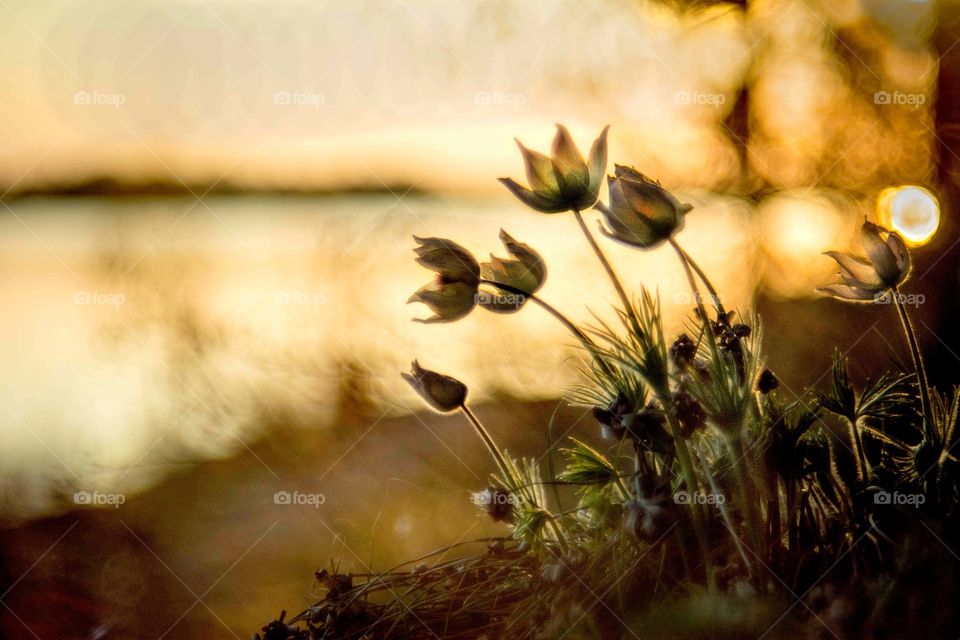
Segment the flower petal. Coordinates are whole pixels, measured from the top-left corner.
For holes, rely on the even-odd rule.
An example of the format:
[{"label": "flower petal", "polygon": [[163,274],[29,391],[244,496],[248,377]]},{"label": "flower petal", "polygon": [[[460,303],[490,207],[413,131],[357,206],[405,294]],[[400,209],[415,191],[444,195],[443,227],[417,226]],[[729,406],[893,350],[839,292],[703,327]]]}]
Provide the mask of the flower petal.
[{"label": "flower petal", "polygon": [[836,251],[828,251],[824,254],[830,257],[838,263],[843,279],[849,284],[853,286],[859,286],[865,288],[881,285],[883,284],[870,262],[852,255]]},{"label": "flower petal", "polygon": [[900,282],[901,271],[897,263],[897,259],[890,247],[884,240],[881,234],[887,231],[872,223],[865,221],[861,228],[861,240],[868,258],[881,281],[890,286],[894,286]]},{"label": "flower petal", "polygon": [[447,281],[460,282],[476,286],[480,271],[478,262],[469,251],[460,245],[448,239],[432,237],[428,238],[421,238],[413,236],[420,246],[414,248],[417,257],[416,262],[422,266],[432,270]]},{"label": "flower petal", "polygon": [[847,301],[860,302],[873,302],[876,298],[877,292],[863,289],[844,284],[835,284],[816,289],[820,292],[825,293],[835,298]]},{"label": "flower petal", "polygon": [[905,280],[911,269],[911,255],[902,238],[897,232],[889,232],[886,242],[892,253],[896,262],[898,268],[901,272],[901,282]]},{"label": "flower petal", "polygon": [[590,181],[590,173],[582,155],[576,146],[566,127],[556,123],[557,131],[552,144],[552,160],[559,187],[561,192],[571,197],[589,189]]},{"label": "flower petal", "polygon": [[609,126],[607,124],[592,145],[589,154],[588,162],[589,180],[589,188],[591,192],[598,194],[606,168],[607,160],[607,142]]},{"label": "flower petal", "polygon": [[523,157],[529,186],[531,190],[544,196],[555,195],[559,193],[560,187],[555,174],[553,161],[545,155],[525,147],[519,140],[515,139]]},{"label": "flower petal", "polygon": [[434,315],[425,319],[414,319],[414,321],[424,323],[451,322],[465,316],[473,309],[477,302],[477,287],[458,282],[452,283],[446,283],[434,281],[418,290],[408,299],[408,303],[416,302],[423,303],[433,311]]},{"label": "flower petal", "polygon": [[537,211],[544,213],[556,213],[565,211],[569,208],[557,197],[548,197],[533,191],[516,183],[513,179],[507,178],[499,178],[499,181],[503,184],[522,202],[529,207]]}]

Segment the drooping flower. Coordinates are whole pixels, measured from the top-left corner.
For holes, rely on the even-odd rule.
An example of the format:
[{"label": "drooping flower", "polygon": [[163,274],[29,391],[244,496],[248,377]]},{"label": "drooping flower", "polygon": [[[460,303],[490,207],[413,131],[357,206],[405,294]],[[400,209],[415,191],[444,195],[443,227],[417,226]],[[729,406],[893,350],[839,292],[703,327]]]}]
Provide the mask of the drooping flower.
[{"label": "drooping flower", "polygon": [[542,287],[546,277],[546,265],[540,254],[527,245],[519,242],[501,229],[499,236],[511,259],[502,259],[491,254],[491,261],[480,264],[482,278],[504,284],[520,292],[493,288],[480,290],[478,297],[478,304],[490,311],[501,313],[511,313],[519,310],[526,301],[527,297],[537,291]]},{"label": "drooping flower", "polygon": [[557,124],[557,131],[552,144],[551,158],[527,148],[520,141],[516,140],[524,160],[529,187],[524,187],[509,177],[499,179],[515,196],[528,206],[543,213],[555,213],[573,209],[584,210],[594,205],[598,198],[607,159],[607,135],[609,126],[605,127],[591,147],[588,160],[584,159],[564,125]]},{"label": "drooping flower", "polygon": [[413,236],[420,246],[415,248],[418,264],[434,271],[437,277],[434,281],[421,288],[409,298],[408,302],[420,302],[427,305],[435,314],[428,318],[415,320],[422,323],[448,322],[458,319],[468,314],[476,306],[480,275],[480,265],[469,251],[453,241],[440,238],[420,238]]},{"label": "drooping flower", "polygon": [[411,366],[411,373],[400,373],[403,378],[431,407],[441,412],[451,412],[463,406],[467,395],[467,387],[461,382],[452,377],[422,368],[415,359]]},{"label": "drooping flower", "polygon": [[861,242],[866,253],[866,258],[835,251],[825,252],[838,263],[841,282],[817,289],[839,299],[858,302],[876,301],[888,292],[905,282],[911,270],[911,258],[903,239],[896,233],[865,220],[861,228]]},{"label": "drooping flower", "polygon": [[629,245],[645,249],[655,247],[683,228],[685,216],[694,206],[682,203],[658,183],[632,168],[615,165],[615,176],[608,177],[609,206],[597,205],[608,226],[600,225],[601,232],[613,239]]}]

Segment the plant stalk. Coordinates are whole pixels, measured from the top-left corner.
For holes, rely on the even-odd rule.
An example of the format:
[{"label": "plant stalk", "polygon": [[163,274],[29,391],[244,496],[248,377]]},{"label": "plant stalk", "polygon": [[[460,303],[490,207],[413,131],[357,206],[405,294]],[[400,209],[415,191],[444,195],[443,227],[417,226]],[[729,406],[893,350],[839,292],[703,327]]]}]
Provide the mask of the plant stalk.
[{"label": "plant stalk", "polygon": [[525,291],[519,288],[506,284],[491,280],[481,279],[479,283],[494,286],[503,290],[523,297],[530,300],[545,310],[549,313],[569,330],[586,348],[592,352],[596,350],[596,344],[560,311],[534,294]]},{"label": "plant stalk", "polygon": [[915,331],[904,304],[900,297],[898,287],[892,287],[890,291],[897,309],[898,313],[911,353],[920,390],[922,411],[925,423],[924,433],[929,434],[933,427],[933,419],[929,393],[929,387],[925,368]]},{"label": "plant stalk", "polygon": [[635,331],[640,332],[640,325],[628,296],[613,268],[587,226],[580,211],[576,209],[572,209],[576,220],[581,230],[607,274],[621,301]]},{"label": "plant stalk", "polygon": [[471,423],[482,440],[505,478],[512,478],[516,484],[519,484],[512,474],[508,465],[496,446],[492,438],[474,413],[464,403],[459,407]]},{"label": "plant stalk", "polygon": [[720,314],[724,313],[724,308],[719,296],[706,274],[685,250],[671,237],[670,242],[679,253],[684,261],[691,267],[703,283],[712,299],[717,309]]}]

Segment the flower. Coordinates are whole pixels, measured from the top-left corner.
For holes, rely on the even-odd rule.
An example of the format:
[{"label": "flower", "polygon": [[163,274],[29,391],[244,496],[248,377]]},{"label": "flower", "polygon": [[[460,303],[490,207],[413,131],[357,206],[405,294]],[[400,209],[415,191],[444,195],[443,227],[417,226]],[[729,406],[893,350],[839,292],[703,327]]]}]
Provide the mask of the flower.
[{"label": "flower", "polygon": [[482,508],[491,518],[494,522],[502,522],[512,520],[515,498],[508,490],[501,488],[491,486],[480,492],[475,493],[473,497],[474,502]]},{"label": "flower", "polygon": [[480,275],[480,266],[471,253],[455,242],[440,238],[420,238],[413,236],[420,246],[416,247],[417,263],[436,272],[437,278],[414,293],[407,302],[420,302],[427,305],[435,314],[428,319],[414,319],[422,323],[448,322],[458,319],[468,314],[476,304]]},{"label": "flower", "polygon": [[499,258],[491,254],[491,261],[480,264],[482,278],[507,285],[524,293],[513,292],[502,289],[497,289],[493,291],[483,290],[479,293],[478,302],[481,306],[491,311],[501,313],[510,313],[520,310],[529,295],[541,289],[546,277],[546,266],[540,254],[527,245],[519,242],[501,229],[499,236],[512,260]]},{"label": "flower", "polygon": [[873,301],[882,296],[888,291],[897,287],[908,278],[911,268],[911,257],[902,238],[896,233],[865,220],[861,228],[861,241],[866,253],[866,259],[851,254],[834,251],[824,252],[838,263],[841,282],[817,289],[839,299],[851,301]]},{"label": "flower", "polygon": [[452,377],[422,368],[415,359],[411,366],[411,373],[401,373],[402,378],[433,408],[441,412],[448,412],[453,411],[463,406],[467,395],[467,387],[461,382]]},{"label": "flower", "polygon": [[615,165],[615,176],[608,177],[609,207],[597,205],[610,229],[600,225],[601,233],[613,239],[639,248],[653,248],[683,228],[685,214],[693,209],[693,205],[681,203],[658,183],[632,168]]},{"label": "flower", "polygon": [[526,148],[520,141],[516,140],[524,160],[529,187],[524,187],[510,178],[499,179],[515,196],[528,206],[543,213],[555,213],[568,210],[584,210],[594,205],[598,198],[607,159],[607,135],[609,126],[605,127],[591,147],[589,158],[586,162],[564,125],[556,124],[557,131],[552,144],[551,158]]}]

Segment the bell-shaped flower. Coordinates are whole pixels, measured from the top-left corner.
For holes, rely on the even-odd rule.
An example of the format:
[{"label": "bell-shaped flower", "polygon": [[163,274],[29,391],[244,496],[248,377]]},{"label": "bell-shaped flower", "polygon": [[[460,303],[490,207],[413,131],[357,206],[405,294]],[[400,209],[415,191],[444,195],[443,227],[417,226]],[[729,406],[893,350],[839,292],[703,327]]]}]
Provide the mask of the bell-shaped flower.
[{"label": "bell-shaped flower", "polygon": [[415,359],[411,366],[411,373],[401,373],[403,378],[431,407],[441,412],[451,412],[463,406],[467,395],[467,387],[461,382],[452,377],[422,368]]},{"label": "bell-shaped flower", "polygon": [[858,302],[866,302],[875,301],[885,296],[888,291],[897,287],[908,278],[911,268],[911,257],[903,240],[896,232],[890,231],[868,221],[864,221],[861,230],[861,241],[866,254],[866,258],[835,251],[825,252],[838,263],[841,282],[817,289],[839,299]]},{"label": "bell-shaped flower", "polygon": [[499,313],[511,313],[519,310],[526,301],[527,297],[540,289],[546,278],[546,265],[540,254],[527,245],[516,240],[501,229],[499,236],[511,258],[507,259],[497,257],[491,254],[491,260],[481,264],[481,278],[509,286],[513,291],[493,287],[481,289],[478,296],[478,304],[488,310]]},{"label": "bell-shaped flower", "polygon": [[407,301],[425,303],[435,314],[427,319],[415,319],[420,322],[428,323],[453,321],[466,315],[476,306],[480,274],[480,265],[470,252],[455,242],[440,238],[420,238],[413,236],[420,246],[416,247],[417,263],[436,272],[436,280],[419,289]]},{"label": "bell-shaped flower", "polygon": [[694,206],[681,202],[658,183],[632,168],[616,165],[614,177],[608,177],[609,206],[597,205],[603,216],[607,226],[600,225],[601,232],[611,238],[629,245],[645,249],[655,247],[683,228],[685,216]]},{"label": "bell-shaped flower", "polygon": [[564,125],[557,124],[557,132],[553,140],[551,158],[529,149],[517,140],[525,165],[529,187],[522,186],[509,177],[499,179],[516,197],[531,208],[544,213],[554,213],[570,210],[582,210],[592,207],[597,201],[607,161],[607,135],[609,126],[605,127],[590,149],[588,160],[584,159]]}]

